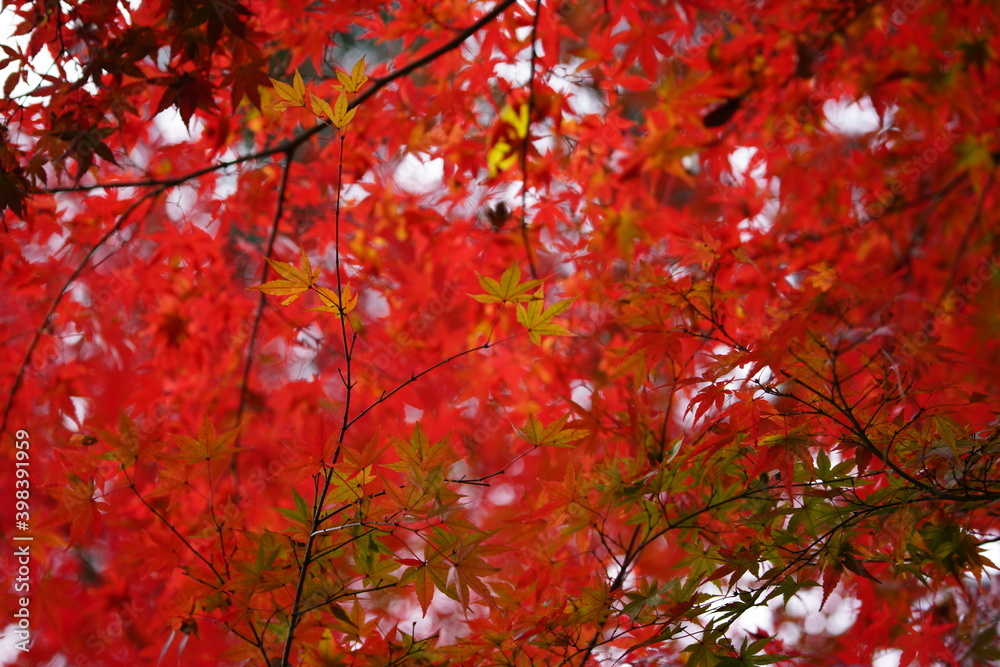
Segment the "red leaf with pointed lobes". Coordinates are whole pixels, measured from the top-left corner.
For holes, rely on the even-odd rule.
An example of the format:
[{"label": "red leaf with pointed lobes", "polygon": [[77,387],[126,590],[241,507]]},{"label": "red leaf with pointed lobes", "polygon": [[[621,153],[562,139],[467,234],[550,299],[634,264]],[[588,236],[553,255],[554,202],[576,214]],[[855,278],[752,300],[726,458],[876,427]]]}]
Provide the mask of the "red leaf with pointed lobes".
[{"label": "red leaf with pointed lobes", "polygon": [[[997,15],[934,0],[893,8],[679,0],[666,11],[643,2],[419,3],[315,12],[283,3],[215,1],[170,3],[11,3],[18,43],[2,46],[4,113],[0,135],[0,379],[10,543],[30,548],[27,580],[6,582],[31,600],[32,663],[76,662],[307,665],[390,662],[447,665],[598,663],[774,664],[786,653],[819,665],[866,664],[893,650],[914,664],[995,662],[995,590],[966,584],[990,574],[1000,486],[997,194]],[[737,638],[749,615],[764,609],[787,642],[777,648],[763,634]],[[6,552],[3,572],[20,572],[20,557]],[[52,65],[24,77],[44,50]],[[819,611],[848,625],[815,622]]]}]

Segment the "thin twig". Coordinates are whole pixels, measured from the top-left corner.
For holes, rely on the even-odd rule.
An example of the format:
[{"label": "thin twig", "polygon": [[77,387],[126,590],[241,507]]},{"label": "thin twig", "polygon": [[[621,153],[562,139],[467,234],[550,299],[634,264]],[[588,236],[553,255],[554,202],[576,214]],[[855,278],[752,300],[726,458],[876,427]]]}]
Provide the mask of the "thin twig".
[{"label": "thin twig", "polygon": [[[250,161],[262,159],[294,150],[322,131],[327,127],[326,123],[319,123],[313,127],[273,147],[206,167],[172,179],[102,183],[84,186],[48,188],[41,191],[49,193],[60,192],[72,192],[106,188],[156,186],[170,187],[212,172]],[[470,37],[496,18],[518,0],[501,0],[495,7],[443,45],[395,71],[385,77],[371,80],[373,84],[360,94],[347,107],[353,109],[366,101],[393,82],[434,61],[441,56],[459,47]]]},{"label": "thin twig", "polygon": [[5,431],[9,415],[12,409],[15,396],[22,384],[26,370],[30,362],[34,352],[60,303],[68,291],[70,286],[82,273],[98,249],[104,245],[110,238],[120,231],[125,222],[134,211],[148,199],[154,198],[166,190],[168,186],[163,186],[142,196],[130,206],[118,219],[115,223],[85,255],[76,268],[63,285],[51,304],[42,322],[36,330],[34,337],[26,353],[23,361],[11,386],[0,424],[0,434]]},{"label": "thin twig", "polygon": [[493,343],[487,342],[469,349],[464,350],[438,362],[417,373],[411,374],[411,377],[400,384],[389,392],[383,392],[381,396],[365,408],[346,424],[348,427],[364,416],[378,405],[384,402],[404,388],[418,379],[434,370],[451,362],[461,357],[480,350],[484,350],[512,339],[522,334],[516,334]]},{"label": "thin twig", "polygon": [[530,39],[531,45],[530,71],[528,84],[527,123],[521,157],[522,185],[521,220],[520,229],[527,256],[530,272],[533,279],[538,278],[527,228],[527,199],[528,177],[528,153],[531,142],[531,135],[530,128],[534,112],[535,100],[535,92],[534,83],[536,70],[537,52],[536,45],[538,25],[541,7],[541,0],[536,0]]},{"label": "thin twig", "polygon": [[[25,359],[11,388],[0,426],[0,433],[4,432],[15,395],[22,383],[24,373],[44,330],[69,287],[83,271],[93,254],[116,232],[121,228],[129,214],[146,199],[157,195],[171,187],[212,172],[250,161],[257,160],[283,153],[287,155],[326,128],[326,123],[319,123],[312,128],[274,147],[196,170],[172,179],[137,181],[118,183],[102,183],[86,186],[47,188],[41,191],[46,193],[83,191],[96,189],[122,187],[157,187],[154,191],[143,196],[125,212],[113,228],[90,250],[77,268],[63,286],[49,310],[26,354]],[[372,80],[374,84],[357,96],[348,107],[352,109],[358,106],[394,81],[406,76],[443,55],[461,46],[466,40],[509,8],[517,0],[501,0],[495,7],[443,45],[383,78]]]},{"label": "thin twig", "polygon": [[981,221],[985,200],[995,180],[995,172],[991,172],[976,203],[975,212],[962,237],[958,248],[954,255],[948,275],[941,294],[935,304],[934,313],[939,310],[943,301],[952,291],[952,287],[955,283],[966,250],[970,241],[973,232]]},{"label": "thin twig", "polygon": [[343,442],[349,425],[350,404],[353,386],[352,379],[352,359],[353,343],[348,343],[347,324],[347,315],[344,310],[340,252],[340,221],[343,175],[343,163],[345,143],[345,135],[341,131],[340,138],[340,157],[338,169],[338,182],[335,209],[335,256],[337,291],[337,302],[341,327],[344,356],[344,364],[346,375],[343,379],[345,387],[345,398],[341,431],[338,440],[338,445]]},{"label": "thin twig", "polygon": [[347,331],[347,315],[344,310],[341,273],[340,232],[341,200],[343,185],[343,169],[345,142],[345,133],[340,130],[340,149],[336,190],[334,242],[335,254],[335,268],[337,287],[337,305],[341,322],[341,327],[346,373],[344,380],[346,394],[343,410],[343,421],[336,448],[330,465],[322,474],[323,483],[321,490],[318,482],[320,475],[316,477],[313,513],[310,529],[299,570],[299,574],[288,623],[288,633],[282,650],[281,665],[286,667],[289,663],[296,628],[304,614],[313,608],[303,609],[302,604],[305,586],[309,568],[315,557],[314,553],[320,525],[323,519],[323,507],[332,482],[334,470],[333,465],[337,462],[342,444],[349,426],[348,422],[350,402],[353,386],[351,379],[353,342],[349,343]]},{"label": "thin twig", "polygon": [[222,584],[225,580],[210,561],[204,556],[160,513],[141,495],[136,487],[134,480],[128,476],[124,464],[122,464],[122,471],[126,479],[129,483],[129,487],[142,504],[155,516],[166,525],[169,530],[200,560],[204,563]]},{"label": "thin twig", "polygon": [[[240,428],[247,398],[251,368],[253,364],[254,352],[257,335],[266,305],[266,294],[261,291],[254,321],[249,337],[247,355],[241,384],[239,402],[236,417],[236,428]],[[268,241],[264,254],[265,258],[271,258],[283,211],[290,171],[294,156],[294,148],[287,153],[277,195],[277,203]],[[269,270],[268,262],[264,261],[261,270],[259,284],[266,283]],[[233,473],[237,475],[236,460],[235,454],[230,465]],[[236,445],[238,454],[241,435],[238,431]]]},{"label": "thin twig", "polygon": [[295,631],[305,611],[301,608],[307,575],[312,561],[316,540],[315,532],[320,522],[323,508],[331,483],[333,469],[328,467],[322,476],[323,482],[323,488],[319,489],[319,476],[314,477],[314,499],[313,513],[310,531],[299,570],[299,574],[288,623],[288,634],[284,643],[280,663],[281,667],[288,667]]}]

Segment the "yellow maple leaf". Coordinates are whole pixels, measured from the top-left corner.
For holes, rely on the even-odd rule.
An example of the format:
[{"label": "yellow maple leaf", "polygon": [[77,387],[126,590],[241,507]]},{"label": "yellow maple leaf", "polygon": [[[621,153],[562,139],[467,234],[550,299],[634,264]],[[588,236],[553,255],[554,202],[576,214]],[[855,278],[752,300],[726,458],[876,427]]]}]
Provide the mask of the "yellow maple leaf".
[{"label": "yellow maple leaf", "polygon": [[469,295],[481,303],[500,303],[526,301],[532,298],[527,292],[537,288],[542,284],[542,280],[531,280],[520,284],[521,272],[518,266],[513,265],[504,272],[499,281],[489,277],[477,274],[481,286],[487,294]]},{"label": "yellow maple leaf", "polygon": [[268,263],[283,279],[269,281],[260,285],[249,287],[249,290],[259,291],[271,295],[288,297],[281,304],[286,306],[293,302],[312,286],[319,273],[319,269],[313,269],[303,249],[299,268],[287,263],[265,258]]},{"label": "yellow maple leaf", "polygon": [[336,292],[324,287],[319,287],[315,288],[323,304],[322,306],[310,309],[312,311],[333,313],[342,316],[347,314],[354,310],[358,302],[358,295],[353,293],[350,286],[344,286],[342,293],[338,296]]},{"label": "yellow maple leaf", "polygon": [[297,107],[305,105],[305,85],[300,73],[296,70],[292,86],[275,79],[270,80],[275,91],[281,99],[281,101],[272,106],[278,108]]},{"label": "yellow maple leaf", "polygon": [[573,334],[561,325],[553,322],[553,318],[565,311],[572,303],[574,299],[565,299],[554,304],[548,308],[544,308],[543,292],[540,288],[526,306],[517,305],[517,319],[528,331],[530,340],[537,345],[541,345],[541,335],[569,336]]},{"label": "yellow maple leaf", "polygon": [[564,428],[570,415],[566,415],[546,426],[542,424],[533,414],[529,414],[528,420],[524,428],[516,428],[519,436],[528,443],[537,446],[551,446],[567,448],[575,441],[587,436],[589,432],[585,429],[571,428]]}]

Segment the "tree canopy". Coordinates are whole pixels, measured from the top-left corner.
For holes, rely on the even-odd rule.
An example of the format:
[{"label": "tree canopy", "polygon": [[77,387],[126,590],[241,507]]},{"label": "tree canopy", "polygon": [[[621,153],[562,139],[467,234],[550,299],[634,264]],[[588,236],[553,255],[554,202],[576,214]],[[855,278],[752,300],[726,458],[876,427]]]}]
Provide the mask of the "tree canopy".
[{"label": "tree canopy", "polygon": [[1000,538],[1000,246],[996,170],[1000,154],[1000,20],[994,3],[974,0],[688,0],[354,1],[190,0],[23,2],[4,2],[13,36],[2,45],[0,140],[0,373],[5,651],[17,665],[608,665],[872,665],[984,665],[996,660],[1000,600],[989,546]]}]

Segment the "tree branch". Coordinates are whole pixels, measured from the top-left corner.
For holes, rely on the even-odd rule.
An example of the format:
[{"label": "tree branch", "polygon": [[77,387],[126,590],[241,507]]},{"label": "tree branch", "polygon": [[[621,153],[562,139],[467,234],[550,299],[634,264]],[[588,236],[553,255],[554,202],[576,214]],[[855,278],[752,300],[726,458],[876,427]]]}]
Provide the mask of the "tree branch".
[{"label": "tree branch", "polygon": [[[273,147],[205,167],[171,179],[100,183],[84,186],[45,188],[40,191],[47,193],[83,191],[106,188],[159,186],[165,188],[177,185],[209,173],[246,162],[265,158],[284,153],[289,154],[314,136],[320,133],[327,127],[326,123],[319,123],[313,127]],[[516,2],[516,0],[501,0],[495,7],[469,26],[456,34],[453,38],[434,50],[386,76],[378,79],[370,79],[374,84],[362,92],[347,107],[353,110],[393,82],[406,76],[462,45],[466,40],[495,19],[505,10]]]},{"label": "tree branch", "polygon": [[114,224],[85,255],[76,268],[62,286],[59,292],[50,305],[29,346],[24,359],[12,384],[10,390],[0,423],[0,433],[5,432],[9,416],[12,409],[15,397],[22,384],[26,370],[38,345],[54,314],[69,289],[70,285],[81,275],[96,252],[100,248],[117,233],[121,230],[129,216],[143,204],[146,200],[154,198],[166,190],[168,186],[162,186],[144,195],[134,202],[118,219]]},{"label": "tree branch", "polygon": [[531,45],[530,71],[528,84],[529,94],[527,106],[527,122],[521,155],[522,186],[521,209],[522,216],[520,229],[527,256],[530,272],[533,279],[538,279],[527,228],[527,198],[528,176],[528,151],[531,144],[531,134],[530,130],[535,104],[535,92],[534,83],[536,71],[537,52],[536,45],[538,24],[541,8],[541,0],[536,0],[531,33],[530,37]]},{"label": "tree branch", "polygon": [[[248,351],[241,384],[239,401],[236,418],[236,427],[240,428],[242,424],[242,418],[245,407],[256,339],[266,303],[266,293],[260,292],[259,299],[254,321],[250,334]],[[287,191],[290,170],[294,157],[295,149],[291,149],[286,155],[286,160],[282,174],[277,195],[277,204],[264,257],[271,258],[280,222],[284,209],[284,203]],[[259,283],[266,283],[270,265],[265,260],[262,267]],[[231,471],[236,474],[236,454],[231,461]],[[236,446],[237,455],[239,451],[239,440],[243,434],[238,432]]]}]

